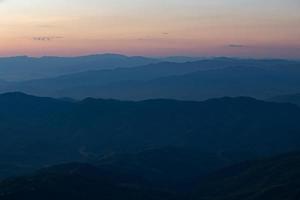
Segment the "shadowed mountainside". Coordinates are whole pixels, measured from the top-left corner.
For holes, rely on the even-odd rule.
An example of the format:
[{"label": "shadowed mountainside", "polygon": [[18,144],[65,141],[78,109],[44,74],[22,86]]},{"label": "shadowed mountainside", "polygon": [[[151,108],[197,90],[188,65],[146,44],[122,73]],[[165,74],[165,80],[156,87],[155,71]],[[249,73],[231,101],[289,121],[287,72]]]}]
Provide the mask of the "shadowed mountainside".
[{"label": "shadowed mountainside", "polygon": [[[111,200],[124,199],[145,199],[149,200],[168,199],[211,200],[238,200],[242,199],[257,200],[298,200],[300,196],[300,154],[296,152],[269,158],[245,162],[227,167],[221,170],[216,171],[205,177],[198,178],[196,182],[185,184],[191,190],[186,190],[182,188],[167,190],[160,186],[160,181],[156,180],[156,185],[150,184],[144,177],[140,177],[138,171],[136,175],[125,166],[121,171],[122,165],[115,168],[104,168],[106,167],[80,163],[73,163],[58,165],[40,170],[31,175],[8,179],[0,182],[0,196],[2,200],[37,199],[55,199],[59,200],[68,199],[82,200],[97,199],[107,199]],[[193,170],[192,166],[186,166],[182,172]],[[164,167],[172,169],[177,166],[167,165]],[[178,161],[173,157],[168,160],[173,160],[173,163]],[[139,169],[143,169],[141,165]]]},{"label": "shadowed mountainside", "polygon": [[47,200],[51,200],[55,199],[60,200],[66,199],[79,200],[92,200],[96,199],[111,200],[123,199],[128,200],[138,200],[142,199],[149,200],[165,200],[173,198],[171,194],[163,191],[153,190],[146,185],[141,179],[121,173],[103,170],[88,164],[71,163],[43,169],[31,176],[26,176],[14,179],[8,179],[0,183],[0,196],[1,200],[16,200],[25,199],[38,200],[42,199]]},{"label": "shadowed mountainside", "polygon": [[207,177],[206,179],[202,180],[202,184],[198,188],[197,192],[193,195],[191,199],[206,200],[238,200],[242,199],[253,200],[296,200],[300,198],[300,153],[291,153],[289,154],[283,155],[272,158],[248,162],[232,166],[224,169]]},{"label": "shadowed mountainside", "polygon": [[[30,96],[20,93],[10,93],[0,95],[0,163],[4,166],[15,166],[14,168],[24,167],[29,169],[62,162],[80,160],[90,160],[112,152],[132,153],[148,149],[172,146],[179,147],[196,148],[198,152],[204,152],[214,155],[222,155],[228,152],[237,157],[247,159],[247,155],[256,156],[274,154],[299,149],[300,143],[299,129],[300,108],[290,104],[269,103],[245,97],[235,98],[226,98],[214,99],[202,102],[190,102],[170,100],[151,100],[136,102],[94,99],[91,98],[76,102]],[[6,170],[1,169],[6,172],[2,175],[9,176]],[[15,174],[14,169],[11,174]]]}]

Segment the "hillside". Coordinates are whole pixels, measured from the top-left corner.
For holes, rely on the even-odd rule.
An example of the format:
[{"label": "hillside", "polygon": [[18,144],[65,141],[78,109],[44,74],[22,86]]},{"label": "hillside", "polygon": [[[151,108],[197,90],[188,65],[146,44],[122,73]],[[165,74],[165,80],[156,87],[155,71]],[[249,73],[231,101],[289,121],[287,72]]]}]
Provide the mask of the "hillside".
[{"label": "hillside", "polygon": [[242,199],[253,200],[296,200],[300,198],[300,153],[292,153],[290,154],[283,155],[272,158],[255,161],[247,162],[226,168],[206,178],[191,199],[206,200],[238,200]]},{"label": "hillside", "polygon": [[[267,155],[299,149],[300,139],[299,130],[300,108],[290,104],[269,103],[245,97],[235,98],[226,98],[214,99],[202,102],[193,102],[169,100],[150,100],[137,102],[95,99],[91,98],[76,102],[31,96],[20,93],[10,93],[0,95],[0,149],[1,155],[0,163],[12,165],[16,168],[23,166],[30,169],[52,164],[69,161],[94,159],[112,152],[131,153],[153,148],[172,146],[195,148],[200,152],[206,152],[214,155],[228,152],[242,159],[244,155]],[[10,176],[7,172],[2,176]],[[14,169],[11,174],[15,174]]]},{"label": "hillside", "polygon": [[149,200],[164,200],[171,199],[172,195],[166,192],[153,190],[146,185],[141,179],[128,175],[110,171],[102,170],[91,165],[76,163],[71,163],[52,167],[41,170],[32,175],[12,179],[8,179],[0,183],[0,196],[1,200],[16,200],[25,199],[38,200],[42,199],[47,200],[63,200],[67,199],[78,200],[92,200],[96,199],[111,200],[123,199],[128,200],[138,200],[142,199]]},{"label": "hillside", "polygon": [[[212,172],[207,176],[198,177],[196,182],[180,182],[186,187],[180,187],[166,190],[161,184],[161,180],[155,179],[154,184],[145,179],[140,173],[128,170],[127,166],[120,165],[116,168],[111,168],[100,165],[93,165],[81,163],[68,163],[42,169],[30,175],[14,178],[6,179],[0,183],[0,196],[1,200],[38,199],[53,199],[62,200],[66,199],[83,200],[102,199],[107,200],[128,199],[162,200],[175,199],[202,200],[238,200],[242,199],[255,200],[298,200],[300,196],[300,153],[294,152],[274,157],[244,162],[227,167],[223,169]],[[193,166],[186,166],[183,171],[194,170]],[[165,158],[174,162],[178,161],[175,157],[169,158]],[[144,170],[143,165],[133,169]],[[165,167],[172,170],[172,166],[166,165]],[[163,172],[160,176],[167,177]],[[118,164],[122,164],[126,163],[127,159],[122,163]]]},{"label": "hillside", "polygon": [[199,151],[197,148],[179,147],[164,147],[160,148],[147,149],[133,153],[114,153],[102,156],[91,163],[98,167],[126,173],[141,177],[149,183],[153,185],[153,187],[173,189],[176,188],[181,190],[188,189],[186,186],[196,181],[200,178],[214,171],[238,162],[244,159],[250,159],[252,156],[245,153],[241,153],[242,158],[231,152],[227,152],[219,153]]}]

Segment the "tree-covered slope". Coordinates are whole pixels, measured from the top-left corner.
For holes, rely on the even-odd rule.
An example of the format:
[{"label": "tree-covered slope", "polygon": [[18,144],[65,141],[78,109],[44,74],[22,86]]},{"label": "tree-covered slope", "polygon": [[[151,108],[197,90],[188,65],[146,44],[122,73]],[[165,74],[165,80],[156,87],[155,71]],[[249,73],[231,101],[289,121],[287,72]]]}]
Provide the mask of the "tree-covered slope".
[{"label": "tree-covered slope", "polygon": [[291,153],[271,158],[248,162],[232,166],[215,173],[203,180],[201,186],[198,188],[196,193],[192,195],[191,199],[204,200],[238,200],[242,199],[253,200],[298,200],[300,197],[300,153]]}]

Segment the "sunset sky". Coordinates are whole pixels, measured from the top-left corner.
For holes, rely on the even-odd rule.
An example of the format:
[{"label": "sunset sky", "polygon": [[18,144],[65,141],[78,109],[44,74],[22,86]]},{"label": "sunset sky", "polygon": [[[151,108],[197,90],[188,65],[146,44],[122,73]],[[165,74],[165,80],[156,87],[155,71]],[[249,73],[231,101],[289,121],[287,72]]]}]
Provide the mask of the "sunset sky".
[{"label": "sunset sky", "polygon": [[92,54],[109,52],[130,55],[163,56],[170,55],[207,56],[271,57],[292,58],[300,58],[300,0],[71,0],[0,0],[0,56],[27,55],[35,56],[50,55],[73,55]]}]

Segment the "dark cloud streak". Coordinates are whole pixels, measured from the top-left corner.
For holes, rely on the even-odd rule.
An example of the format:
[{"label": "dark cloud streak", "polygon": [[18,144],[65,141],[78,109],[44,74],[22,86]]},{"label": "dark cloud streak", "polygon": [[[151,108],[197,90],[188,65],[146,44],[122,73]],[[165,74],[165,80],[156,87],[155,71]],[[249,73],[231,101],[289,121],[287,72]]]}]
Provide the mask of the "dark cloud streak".
[{"label": "dark cloud streak", "polygon": [[37,41],[52,41],[57,39],[61,39],[64,37],[58,36],[40,36],[38,37],[33,37],[32,40]]},{"label": "dark cloud streak", "polygon": [[235,48],[245,48],[249,47],[249,46],[241,44],[230,44],[226,47]]}]

